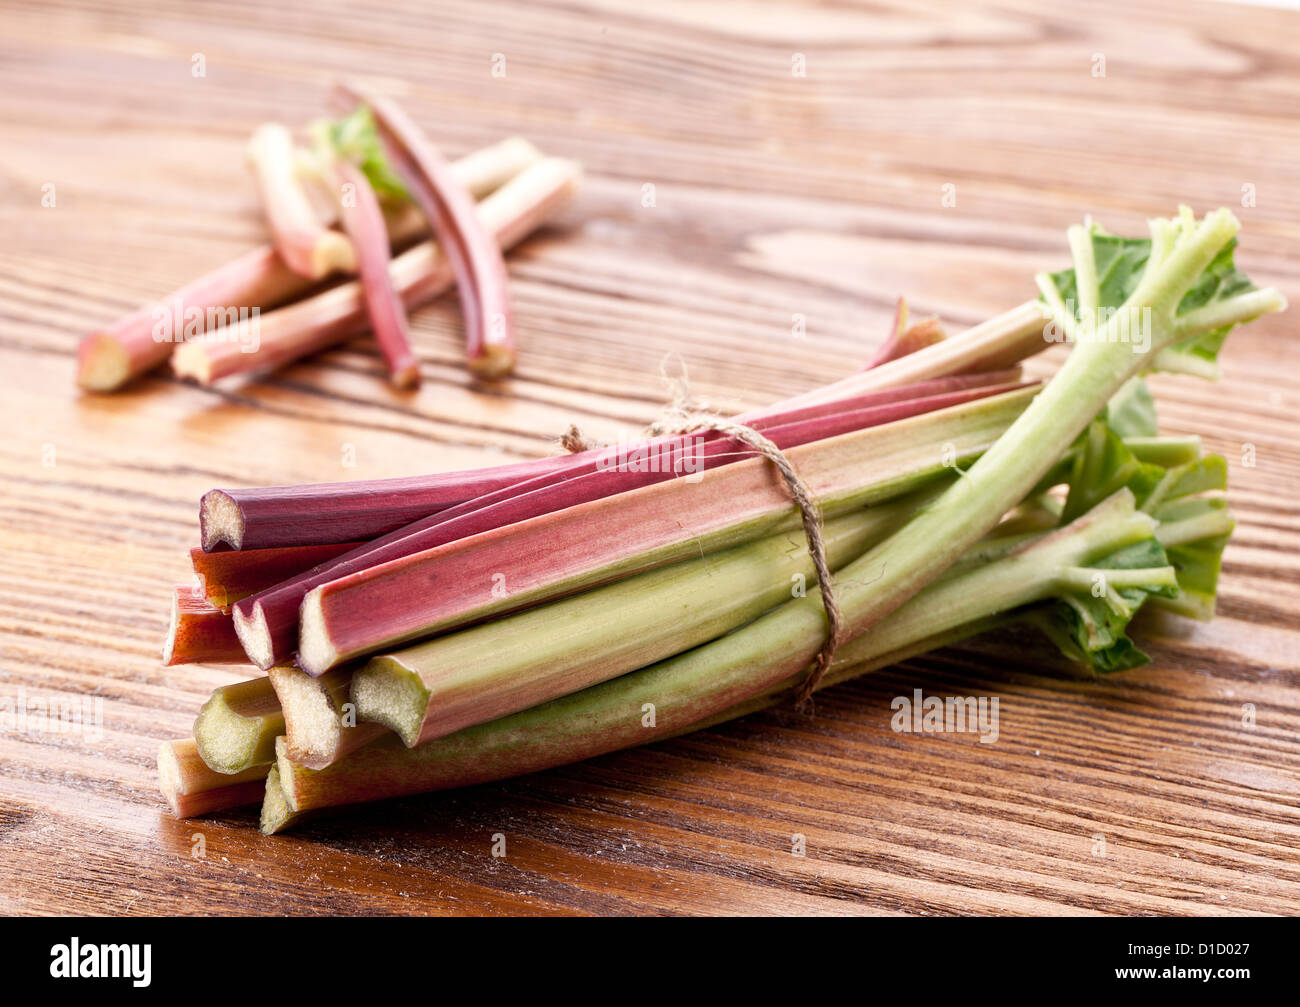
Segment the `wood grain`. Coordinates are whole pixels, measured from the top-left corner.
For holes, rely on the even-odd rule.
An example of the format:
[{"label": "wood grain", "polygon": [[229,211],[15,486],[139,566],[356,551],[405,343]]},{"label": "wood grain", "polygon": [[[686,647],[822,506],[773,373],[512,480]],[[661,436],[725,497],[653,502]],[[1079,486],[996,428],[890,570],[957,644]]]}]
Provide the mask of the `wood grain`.
[{"label": "wood grain", "polygon": [[[1300,912],[1300,401],[1293,317],[1272,318],[1233,337],[1219,386],[1166,377],[1154,381],[1169,432],[1200,434],[1229,460],[1238,530],[1226,555],[1220,617],[1208,625],[1146,620],[1150,667],[1099,682],[1070,679],[1038,640],[1004,636],[933,655],[825,693],[812,717],[778,710],[686,738],[515,781],[376,807],[267,840],[244,813],[202,823],[172,821],[155,790],[156,742],[186,732],[203,697],[237,670],[159,665],[170,584],[185,578],[199,495],[211,486],[389,476],[545,454],[570,421],[607,438],[652,420],[664,397],[659,363],[670,350],[687,360],[697,391],[720,408],[753,406],[845,374],[880,341],[896,294],[960,327],[1029,297],[1033,271],[1065,261],[1064,227],[1087,213],[1121,231],[1180,203],[1232,206],[1244,222],[1243,266],[1297,299],[1300,186],[1295,13],[1207,4],[756,3],[390,3],[374,14],[347,3],[0,3],[0,11],[0,366],[10,431],[0,444],[0,693],[102,698],[103,737],[0,731],[0,911],[19,913],[1012,913],[1231,914]],[[589,168],[581,199],[509,260],[523,358],[518,376],[500,388],[475,387],[460,364],[454,297],[416,314],[425,384],[416,396],[393,393],[366,339],[255,382],[202,391],[157,374],[115,398],[76,395],[71,354],[79,335],[265,239],[241,149],[260,120],[302,123],[318,115],[336,74],[361,74],[401,99],[452,156],[515,132]],[[919,687],[931,694],[998,696],[1000,740],[892,733],[889,700]],[[495,833],[506,835],[507,857],[491,856]]]}]

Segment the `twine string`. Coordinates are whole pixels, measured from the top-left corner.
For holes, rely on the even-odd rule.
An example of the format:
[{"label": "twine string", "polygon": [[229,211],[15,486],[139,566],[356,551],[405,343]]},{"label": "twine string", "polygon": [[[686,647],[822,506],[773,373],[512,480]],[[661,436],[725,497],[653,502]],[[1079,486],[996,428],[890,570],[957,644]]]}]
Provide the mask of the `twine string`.
[{"label": "twine string", "polygon": [[[768,438],[754,428],[725,418],[704,409],[693,407],[689,382],[683,364],[681,376],[671,377],[661,368],[672,392],[670,402],[664,409],[662,417],[645,429],[644,435],[649,438],[671,435],[682,435],[703,430],[716,431],[744,444],[773,464],[781,476],[800,513],[809,553],[812,559],[828,624],[828,636],[817,655],[812,669],[798,688],[796,705],[804,705],[820,684],[830,666],[840,642],[842,618],[834,593],[825,547],[821,509],[810,490],[784,452]],[[572,424],[560,440],[564,448],[573,453],[600,448],[605,446],[586,437]]]}]

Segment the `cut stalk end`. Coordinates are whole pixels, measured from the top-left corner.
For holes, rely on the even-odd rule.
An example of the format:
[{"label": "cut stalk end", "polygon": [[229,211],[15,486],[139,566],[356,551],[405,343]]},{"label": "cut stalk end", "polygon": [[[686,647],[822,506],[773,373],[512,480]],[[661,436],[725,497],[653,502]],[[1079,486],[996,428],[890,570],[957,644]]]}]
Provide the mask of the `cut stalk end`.
[{"label": "cut stalk end", "polygon": [[188,378],[205,387],[211,385],[214,380],[214,372],[207,344],[201,340],[178,345],[172,355],[171,360],[172,372],[179,378]]},{"label": "cut stalk end", "polygon": [[335,272],[350,273],[356,272],[358,267],[358,258],[354,247],[350,239],[338,231],[323,230],[317,238],[311,250],[310,262],[311,278],[320,280]]},{"label": "cut stalk end", "polygon": [[172,666],[176,646],[176,641],[180,620],[180,604],[181,592],[179,587],[173,591],[168,630],[162,647],[162,662],[164,666]]},{"label": "cut stalk end", "polygon": [[211,490],[202,497],[200,504],[200,528],[202,549],[208,553],[223,543],[236,550],[241,549],[244,535],[244,519],[241,507],[223,490]]},{"label": "cut stalk end", "polygon": [[183,817],[181,801],[182,774],[175,742],[163,742],[160,746],[157,758],[160,788],[175,817]]},{"label": "cut stalk end", "polygon": [[316,679],[298,668],[279,666],[270,670],[269,677],[281,704],[285,720],[285,742],[288,758],[295,763],[314,769],[324,768],[387,732],[382,725],[375,723],[357,723],[355,717],[344,720],[342,708],[348,697],[352,673],[340,668]]},{"label": "cut stalk end", "polygon": [[317,679],[296,668],[281,666],[270,669],[268,673],[285,715],[286,737],[294,761],[332,759],[339,746],[341,723],[333,704],[324,678]]},{"label": "cut stalk end", "polygon": [[483,347],[481,352],[468,360],[468,366],[475,376],[489,380],[498,380],[513,372],[516,362],[516,354],[512,345],[504,345],[488,344]]},{"label": "cut stalk end", "polygon": [[280,783],[279,769],[273,765],[266,778],[264,796],[260,819],[260,831],[266,835],[271,835],[289,826],[297,817],[290,807]]},{"label": "cut stalk end", "polygon": [[162,654],[163,663],[168,666],[192,663],[243,663],[244,653],[236,635],[229,615],[208,601],[202,587],[193,585],[178,585],[173,590],[170,623]]},{"label": "cut stalk end", "polygon": [[417,388],[421,382],[419,364],[413,361],[408,364],[399,367],[391,372],[390,379],[394,387],[403,390],[409,390]]},{"label": "cut stalk end", "polygon": [[232,609],[232,613],[236,634],[249,660],[261,670],[266,671],[275,663],[274,647],[269,627],[260,602],[255,602],[251,607],[251,613],[246,614],[242,605],[237,605]]},{"label": "cut stalk end", "polygon": [[216,689],[202,707],[194,726],[196,748],[204,763],[216,773],[236,774],[256,765],[266,764],[273,758],[275,738],[284,732],[284,719],[277,699],[268,679],[261,678]]},{"label": "cut stalk end", "polygon": [[94,333],[84,338],[78,347],[78,360],[77,383],[82,388],[91,391],[112,391],[126,383],[132,375],[130,356],[120,342],[105,333]]},{"label": "cut stalk end", "polygon": [[380,724],[394,731],[408,748],[419,744],[421,729],[432,693],[424,685],[418,673],[393,657],[386,656],[373,659],[354,674],[352,679],[351,698],[356,707],[358,719]]},{"label": "cut stalk end", "polygon": [[[326,619],[322,608],[320,588],[314,588],[305,595],[300,609],[298,665],[310,675],[320,676],[339,662],[339,654],[330,636]],[[271,648],[270,635],[266,635],[268,654]]]}]

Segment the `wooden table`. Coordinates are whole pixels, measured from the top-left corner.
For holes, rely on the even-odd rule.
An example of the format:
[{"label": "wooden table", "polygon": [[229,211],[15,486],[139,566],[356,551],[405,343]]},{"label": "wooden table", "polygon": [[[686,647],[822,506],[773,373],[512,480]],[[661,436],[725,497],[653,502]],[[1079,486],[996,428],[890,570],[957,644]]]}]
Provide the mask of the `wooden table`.
[{"label": "wooden table", "polygon": [[[546,454],[571,420],[598,438],[636,430],[660,410],[664,354],[681,353],[699,394],[720,407],[756,405],[846,374],[881,340],[896,295],[960,328],[1032,296],[1032,272],[1066,262],[1064,227],[1089,213],[1120,232],[1177,206],[1231,206],[1245,223],[1241,260],[1256,280],[1296,294],[1300,172],[1294,13],[1212,4],[876,4],[400,3],[373,17],[348,4],[97,3],[0,6],[1,366],[8,430],[0,457],[0,693],[102,697],[102,738],[0,731],[0,911],[24,913],[1294,913],[1300,910],[1300,458],[1294,310],[1233,336],[1219,386],[1176,377],[1154,380],[1168,432],[1197,434],[1229,460],[1238,529],[1226,554],[1219,617],[1210,624],[1147,620],[1148,668],[1096,682],[1067,678],[1046,646],[1027,637],[981,640],[827,692],[812,717],[779,710],[675,741],[501,784],[374,807],[267,840],[250,814],[176,822],[161,807],[152,764],[158,740],[185,734],[204,695],[238,669],[159,667],[169,585],[186,578],[199,494],[214,486],[393,476]],[[519,376],[497,389],[474,388],[459,360],[457,306],[447,297],[416,316],[425,385],[413,398],[390,391],[367,339],[257,381],[201,391],[158,373],[117,397],[77,394],[71,354],[80,335],[266,238],[241,155],[249,131],[265,118],[299,125],[320,114],[335,75],[360,74],[401,99],[452,155],[516,132],[588,166],[581,198],[509,260],[523,352]],[[1000,698],[1000,740],[894,734],[889,700],[913,690]],[[507,835],[507,857],[492,857],[492,834]]]}]

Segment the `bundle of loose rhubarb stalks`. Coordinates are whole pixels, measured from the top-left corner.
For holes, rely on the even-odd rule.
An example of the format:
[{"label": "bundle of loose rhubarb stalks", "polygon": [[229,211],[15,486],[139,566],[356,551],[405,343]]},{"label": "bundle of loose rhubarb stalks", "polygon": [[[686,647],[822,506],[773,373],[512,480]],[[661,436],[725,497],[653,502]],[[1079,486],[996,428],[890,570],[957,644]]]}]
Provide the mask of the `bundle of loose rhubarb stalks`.
[{"label": "bundle of loose rhubarb stalks", "polygon": [[297,148],[287,127],[269,122],[255,131],[247,152],[274,243],[251,252],[82,340],[78,353],[78,384],[91,391],[112,391],[170,359],[175,374],[207,385],[223,377],[269,370],[372,329],[394,385],[407,389],[419,383],[419,366],[409,341],[408,311],[456,285],[463,311],[468,366],[477,377],[498,378],[514,368],[515,346],[502,253],[536,229],[575,192],[582,172],[574,162],[544,156],[528,141],[513,137],[448,164],[401,109],[385,98],[343,86],[339,94],[352,110],[340,120],[314,124],[309,148]]},{"label": "bundle of loose rhubarb stalks", "polygon": [[[501,779],[676,735],[770,705],[806,699],[813,690],[1012,621],[1036,624],[1071,659],[1099,672],[1123,671],[1147,660],[1125,633],[1131,617],[1147,602],[1199,619],[1212,615],[1221,551],[1232,526],[1223,497],[1227,467],[1192,437],[1160,437],[1143,373],[1156,368],[1214,376],[1216,354],[1231,326],[1285,306],[1278,291],[1257,288],[1232,264],[1237,221],[1226,210],[1151,222],[1150,238],[1116,238],[1094,225],[1069,229],[1073,269],[1037,277],[1042,297],[950,338],[932,320],[908,327],[901,311],[891,338],[864,369],[836,383],[733,419],[773,444],[813,501],[812,535],[769,451],[701,416],[696,429],[497,468],[377,482],[209,491],[201,501],[202,546],[191,553],[197,585],[176,588],[167,663],[246,660],[268,673],[216,691],[200,711],[192,738],[162,745],[162,787],[177,815],[200,815],[262,799],[262,830],[273,834],[319,809]],[[1019,362],[1059,338],[1074,344],[1064,365],[1045,386],[1020,380]],[[839,626],[829,661],[817,661],[827,644],[829,598]],[[831,573],[829,586],[817,584],[813,539]]]}]

